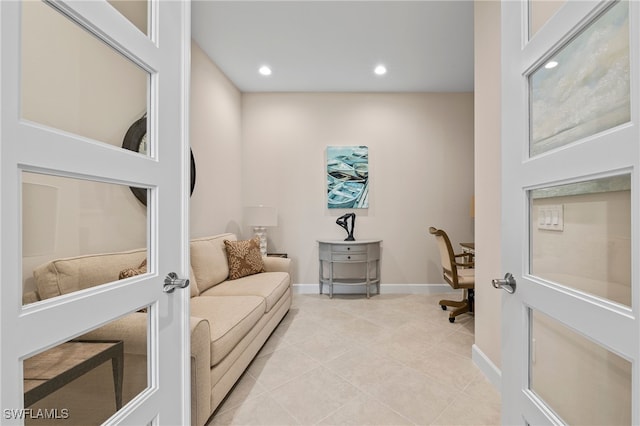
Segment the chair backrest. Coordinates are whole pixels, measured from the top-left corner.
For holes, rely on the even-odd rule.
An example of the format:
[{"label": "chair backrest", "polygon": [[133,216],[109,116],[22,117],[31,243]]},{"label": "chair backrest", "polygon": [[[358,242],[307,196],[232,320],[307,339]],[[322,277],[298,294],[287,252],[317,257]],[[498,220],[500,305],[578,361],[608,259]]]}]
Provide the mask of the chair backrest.
[{"label": "chair backrest", "polygon": [[443,270],[443,276],[448,283],[455,289],[459,288],[457,267],[455,264],[455,258],[452,246],[449,238],[445,231],[430,226],[429,232],[436,237],[437,242],[440,254],[441,262]]}]

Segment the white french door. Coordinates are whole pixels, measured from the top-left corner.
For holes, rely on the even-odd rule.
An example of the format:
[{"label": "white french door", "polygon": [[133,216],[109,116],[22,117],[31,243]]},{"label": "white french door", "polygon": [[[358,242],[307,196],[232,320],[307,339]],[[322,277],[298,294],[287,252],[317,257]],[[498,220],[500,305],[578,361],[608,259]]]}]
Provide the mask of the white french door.
[{"label": "white french door", "polygon": [[[189,278],[188,227],[189,167],[188,132],[188,86],[190,55],[190,5],[187,1],[153,1],[143,2],[69,1],[42,2],[1,1],[0,6],[0,183],[1,187],[0,244],[0,361],[2,424],[24,424],[35,415],[50,416],[75,424],[87,422],[81,409],[93,401],[71,404],[86,397],[101,383],[89,383],[87,390],[47,411],[27,411],[23,399],[28,387],[24,361],[92,331],[98,332],[130,317],[138,318],[142,333],[138,347],[125,341],[125,352],[135,352],[142,367],[133,370],[125,363],[125,398],[119,410],[111,394],[107,402],[115,406],[103,421],[109,424],[190,424],[190,363],[188,309],[189,288],[163,293],[164,277],[171,272]],[[39,264],[57,258],[93,254],[140,248],[137,259],[147,258],[147,273],[131,278],[90,283],[85,275],[62,277],[76,289],[39,300],[27,298],[28,290],[43,289],[34,285],[29,263]],[[146,113],[146,151],[134,152],[120,147],[128,126]],[[146,207],[137,201],[128,187],[147,189]],[[136,376],[141,387],[127,396],[128,372]],[[129,7],[142,5],[137,25],[125,16]],[[114,382],[105,388],[114,393]]]},{"label": "white french door", "polygon": [[640,112],[638,108],[639,80],[640,4],[636,2],[569,1],[545,15],[544,7],[560,2],[502,1],[502,221],[502,261],[504,272],[512,272],[516,290],[511,279],[494,280],[494,285],[509,291],[502,295],[502,424],[640,424],[640,387],[639,264]]}]

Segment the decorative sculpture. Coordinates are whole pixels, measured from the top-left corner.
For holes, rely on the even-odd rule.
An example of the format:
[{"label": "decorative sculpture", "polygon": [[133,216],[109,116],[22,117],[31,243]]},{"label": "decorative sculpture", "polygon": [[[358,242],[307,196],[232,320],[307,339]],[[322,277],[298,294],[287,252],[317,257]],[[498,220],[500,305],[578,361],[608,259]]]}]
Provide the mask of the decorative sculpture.
[{"label": "decorative sculpture", "polygon": [[[345,229],[348,235],[345,241],[355,241],[353,234],[355,226],[355,222],[356,214],[354,213],[347,213],[340,217],[336,220],[336,224],[340,226]],[[351,223],[349,227],[348,220],[351,219]]]}]

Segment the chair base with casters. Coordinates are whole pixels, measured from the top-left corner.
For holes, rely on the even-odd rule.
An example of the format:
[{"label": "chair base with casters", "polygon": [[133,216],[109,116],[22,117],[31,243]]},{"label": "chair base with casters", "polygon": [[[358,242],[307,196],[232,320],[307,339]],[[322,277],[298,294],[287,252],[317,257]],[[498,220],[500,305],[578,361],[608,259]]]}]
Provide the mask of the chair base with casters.
[{"label": "chair base with casters", "polygon": [[457,308],[450,312],[449,317],[449,322],[454,324],[456,316],[460,315],[467,312],[472,313],[474,312],[474,289],[465,289],[466,297],[462,300],[458,301],[442,299],[439,304],[443,310],[447,310],[447,307],[452,307]]}]

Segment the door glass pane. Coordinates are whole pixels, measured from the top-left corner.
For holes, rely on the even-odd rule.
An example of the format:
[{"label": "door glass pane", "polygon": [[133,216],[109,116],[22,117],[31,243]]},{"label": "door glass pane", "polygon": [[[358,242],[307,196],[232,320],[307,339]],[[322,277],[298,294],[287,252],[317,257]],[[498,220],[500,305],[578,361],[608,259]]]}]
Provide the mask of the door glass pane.
[{"label": "door glass pane", "polygon": [[529,0],[529,38],[533,37],[538,31],[566,2],[566,0]]},{"label": "door glass pane", "polygon": [[108,2],[126,18],[130,21],[143,33],[148,35],[148,7],[149,5],[147,0],[109,0]]},{"label": "door glass pane", "polygon": [[[142,263],[147,257],[147,207],[137,200],[128,186],[104,183],[26,172],[22,172],[22,200],[23,302],[26,304],[118,280],[121,272],[131,269],[146,272],[146,262],[143,268]],[[127,253],[107,257],[102,254],[127,251]]]},{"label": "door glass pane", "polygon": [[71,133],[120,147],[130,126],[145,114],[147,107],[149,74],[53,8],[42,2],[24,0],[22,19],[21,64],[21,114],[22,118]]},{"label": "door glass pane", "polygon": [[530,274],[631,307],[631,206],[630,175],[617,176],[535,190],[530,192],[531,218],[530,229],[531,247]]},{"label": "door glass pane", "polygon": [[579,425],[631,425],[631,384],[632,364],[626,360],[571,330],[552,318],[535,310],[531,310],[530,375],[530,387],[566,424]]},{"label": "door glass pane", "polygon": [[99,425],[148,387],[147,373],[148,357],[148,309],[146,308],[114,321],[89,333],[28,358],[23,361],[24,420],[26,425]]},{"label": "door glass pane", "polygon": [[613,6],[535,71],[529,78],[530,140],[530,155],[534,156],[630,121],[630,79],[628,11],[628,3],[623,1]]}]

